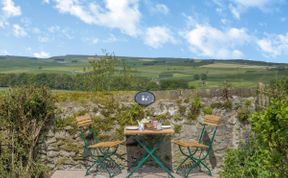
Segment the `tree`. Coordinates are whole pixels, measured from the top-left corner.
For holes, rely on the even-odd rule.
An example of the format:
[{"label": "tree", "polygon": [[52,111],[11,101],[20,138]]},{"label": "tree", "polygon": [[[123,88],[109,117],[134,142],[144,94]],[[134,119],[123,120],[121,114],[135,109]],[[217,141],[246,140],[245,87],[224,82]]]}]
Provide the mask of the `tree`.
[{"label": "tree", "polygon": [[207,78],[207,74],[203,73],[200,74],[200,79],[203,81],[207,80],[208,76]]},{"label": "tree", "polygon": [[199,74],[194,74],[193,77],[194,80],[199,80],[200,78]]},{"label": "tree", "polygon": [[114,54],[108,54],[108,52],[105,56],[94,59],[90,61],[90,65],[92,66],[92,71],[89,76],[88,81],[92,88],[93,87],[96,91],[111,90],[111,87],[115,71],[115,67],[117,62],[116,56],[115,58]]},{"label": "tree", "polygon": [[164,90],[168,89],[169,90],[182,88],[180,89],[187,89],[189,88],[188,83],[187,81],[183,80],[169,79],[171,80],[161,80],[160,83],[160,89]]}]

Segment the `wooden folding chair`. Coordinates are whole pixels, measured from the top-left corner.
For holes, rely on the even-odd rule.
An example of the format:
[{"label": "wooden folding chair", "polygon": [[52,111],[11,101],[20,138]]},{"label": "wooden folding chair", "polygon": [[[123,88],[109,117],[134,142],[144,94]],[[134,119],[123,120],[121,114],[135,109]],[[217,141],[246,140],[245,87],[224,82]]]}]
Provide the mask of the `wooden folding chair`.
[{"label": "wooden folding chair", "polygon": [[[177,168],[176,173],[183,176],[184,178],[188,178],[188,176],[192,171],[194,169],[197,167],[202,171],[201,166],[204,166],[208,171],[208,173],[211,177],[212,175],[211,171],[207,165],[204,161],[208,156],[210,152],[212,149],[212,147],[216,133],[220,118],[218,116],[210,115],[206,115],[204,119],[204,122],[202,123],[203,127],[200,135],[198,141],[173,140],[171,141],[180,147],[179,148],[181,153],[186,157],[180,164]],[[207,127],[211,127],[213,128],[212,132],[212,136],[210,139],[206,130]],[[190,160],[192,164],[185,165],[183,164]],[[205,136],[208,136],[209,141],[206,141]],[[186,152],[183,150],[187,148]]]},{"label": "wooden folding chair", "polygon": [[85,114],[76,118],[78,127],[79,127],[80,131],[80,135],[82,139],[84,142],[84,158],[85,156],[87,163],[88,161],[88,165],[86,165],[86,175],[92,174],[91,173],[92,168],[96,168],[96,170],[103,170],[109,174],[109,178],[111,178],[120,173],[121,173],[121,167],[110,157],[114,155],[115,155],[119,146],[124,141],[115,140],[117,141],[107,141],[101,142],[97,136],[96,132],[95,131],[91,126],[92,122],[92,120],[89,114]]}]

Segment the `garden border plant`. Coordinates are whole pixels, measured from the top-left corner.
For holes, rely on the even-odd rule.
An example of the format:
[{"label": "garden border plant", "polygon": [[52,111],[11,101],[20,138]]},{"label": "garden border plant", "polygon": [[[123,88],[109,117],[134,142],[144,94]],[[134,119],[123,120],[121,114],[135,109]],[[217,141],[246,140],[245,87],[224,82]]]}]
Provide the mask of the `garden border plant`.
[{"label": "garden border plant", "polygon": [[49,170],[45,163],[39,160],[37,146],[44,131],[46,126],[49,125],[54,117],[55,105],[55,101],[49,90],[45,87],[25,86],[23,87],[9,89],[9,91],[5,93],[4,97],[0,104],[0,118],[1,126],[0,133],[1,137],[0,154],[0,168],[1,176],[6,177],[45,177]]},{"label": "garden border plant", "polygon": [[288,126],[288,88],[284,87],[288,84],[288,79],[283,79],[281,80],[272,82],[268,90],[273,90],[281,95],[280,97],[274,93],[270,96],[270,105],[261,111],[253,114],[249,119],[251,125],[252,133],[239,148],[229,150],[226,155],[223,170],[220,175],[225,178],[232,177],[270,177],[277,178],[288,177]]}]

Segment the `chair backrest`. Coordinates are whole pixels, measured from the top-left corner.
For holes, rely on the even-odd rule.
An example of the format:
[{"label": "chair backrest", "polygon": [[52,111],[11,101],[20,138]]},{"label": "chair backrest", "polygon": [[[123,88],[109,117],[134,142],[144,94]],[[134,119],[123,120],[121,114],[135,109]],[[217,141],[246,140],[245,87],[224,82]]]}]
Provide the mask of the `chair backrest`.
[{"label": "chair backrest", "polygon": [[99,140],[95,131],[91,126],[92,122],[92,120],[89,114],[87,112],[87,114],[76,117],[76,121],[78,126],[80,130],[80,136],[81,138],[84,142],[84,153],[90,152],[89,147],[89,145],[94,144],[99,142]]},{"label": "chair backrest", "polygon": [[[199,138],[199,143],[202,143],[208,146],[208,148],[207,152],[209,153],[212,148],[212,147],[216,133],[217,129],[217,127],[220,121],[220,117],[219,116],[211,115],[206,115],[204,118],[203,126],[200,137]],[[212,138],[209,138],[206,128],[207,127],[211,127],[213,128],[212,133]],[[208,136],[209,141],[205,143],[204,143],[207,139]]]},{"label": "chair backrest", "polygon": [[83,128],[91,125],[92,124],[92,120],[89,114],[84,114],[86,115],[83,115],[76,117],[77,124],[79,128]]}]

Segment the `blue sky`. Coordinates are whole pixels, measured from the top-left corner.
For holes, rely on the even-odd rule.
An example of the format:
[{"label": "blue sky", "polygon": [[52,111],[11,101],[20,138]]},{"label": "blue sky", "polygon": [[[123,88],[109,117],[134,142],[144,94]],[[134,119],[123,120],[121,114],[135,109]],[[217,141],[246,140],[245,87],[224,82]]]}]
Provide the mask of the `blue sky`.
[{"label": "blue sky", "polygon": [[23,0],[0,0],[0,55],[16,55],[42,57],[71,54],[101,54],[102,48],[117,55],[156,57],[184,57],[205,59],[209,58],[226,59],[235,59],[240,58],[256,60],[279,62],[288,62],[288,0],[282,0],[152,0]]}]

